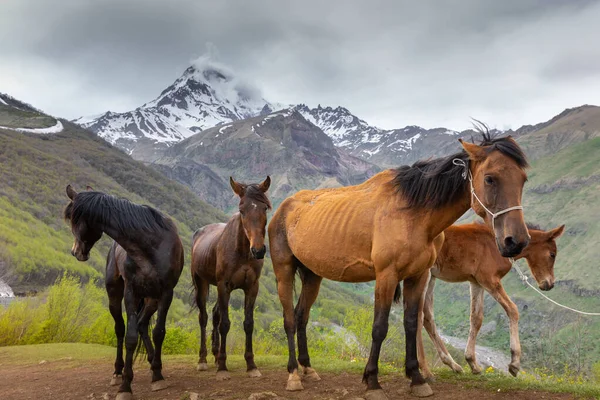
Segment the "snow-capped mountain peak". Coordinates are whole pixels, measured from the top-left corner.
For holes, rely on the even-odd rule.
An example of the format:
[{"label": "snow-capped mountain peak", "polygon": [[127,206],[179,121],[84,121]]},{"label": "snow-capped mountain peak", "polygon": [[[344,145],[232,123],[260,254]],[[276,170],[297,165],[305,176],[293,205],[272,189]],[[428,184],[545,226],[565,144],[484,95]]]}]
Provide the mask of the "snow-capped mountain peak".
[{"label": "snow-capped mountain peak", "polygon": [[116,144],[130,152],[135,148],[148,143],[158,143],[169,146],[205,129],[218,125],[269,113],[275,110],[278,104],[272,104],[262,98],[261,92],[253,85],[236,76],[230,69],[205,57],[201,57],[185,70],[183,74],[169,86],[156,98],[132,111],[121,113],[107,112],[99,116],[78,118],[75,122],[91,130],[111,143]]}]

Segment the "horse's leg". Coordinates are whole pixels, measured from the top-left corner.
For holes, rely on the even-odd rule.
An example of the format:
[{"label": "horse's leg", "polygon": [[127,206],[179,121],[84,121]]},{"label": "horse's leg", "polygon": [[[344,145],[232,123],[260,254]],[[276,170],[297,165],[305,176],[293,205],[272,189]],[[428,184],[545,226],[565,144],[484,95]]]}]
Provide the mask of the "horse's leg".
[{"label": "horse's leg", "polygon": [[[419,306],[418,320],[417,335],[417,350],[419,367],[421,368],[422,374],[426,381],[434,381],[434,376],[429,368],[426,357],[422,333],[423,327],[424,311],[426,295],[424,294],[421,298]],[[428,283],[430,278],[432,280],[429,270],[428,273]],[[427,282],[424,289],[426,294],[428,286]]]},{"label": "horse's leg", "polygon": [[254,325],[254,308],[255,302],[259,289],[259,282],[257,279],[254,284],[249,289],[245,290],[245,300],[244,309],[245,313],[244,328],[246,339],[244,356],[247,364],[247,370],[248,376],[254,378],[262,376],[254,361],[253,345],[252,340]]},{"label": "horse's leg", "polygon": [[284,328],[288,342],[288,351],[289,355],[287,368],[289,373],[286,390],[291,391],[296,391],[303,390],[301,379],[298,373],[298,363],[296,357],[295,341],[294,338],[296,331],[293,300],[294,280],[296,269],[294,265],[294,256],[282,257],[282,253],[275,251],[273,238],[271,241],[271,252],[273,259],[273,265],[277,280],[277,285],[278,295],[283,308]]},{"label": "horse's leg", "polygon": [[147,359],[151,366],[154,356],[154,349],[149,334],[149,326],[150,320],[152,316],[156,311],[158,307],[158,301],[151,299],[145,299],[145,303],[141,313],[138,318],[138,325],[139,333],[146,349],[147,355]]},{"label": "horse's leg", "polygon": [[411,394],[418,397],[426,397],[434,394],[419,371],[419,365],[417,355],[417,330],[419,326],[418,320],[419,312],[424,294],[425,288],[429,279],[429,271],[427,270],[419,276],[405,279],[403,283],[404,317],[404,322],[406,346],[405,367],[406,376],[411,379]]},{"label": "horse's leg", "polygon": [[123,354],[123,348],[125,332],[125,323],[122,314],[122,302],[124,294],[124,282],[122,278],[118,277],[117,279],[113,279],[107,278],[106,283],[106,287],[109,299],[109,310],[113,318],[115,323],[114,327],[117,340],[117,353],[114,366],[116,367],[109,385],[113,386],[119,385],[122,381],[122,377],[124,365]]},{"label": "horse's leg", "polygon": [[155,347],[155,352],[151,367],[152,371],[152,378],[151,391],[157,391],[167,388],[167,384],[162,374],[162,361],[161,357],[162,353],[162,346],[166,332],[166,320],[169,308],[171,304],[173,296],[173,289],[166,289],[163,293],[158,303],[158,314],[156,324],[153,330],[152,335]]},{"label": "horse's leg", "polygon": [[220,319],[220,315],[218,305],[218,300],[214,306],[212,312],[212,322],[213,326],[211,338],[212,352],[214,359],[215,364],[217,364],[218,353],[220,345],[219,331],[218,333]]},{"label": "horse's leg", "polygon": [[473,374],[481,374],[481,367],[477,364],[475,347],[476,345],[476,338],[483,322],[484,290],[479,284],[472,282],[470,284],[471,303],[470,318],[470,328],[469,335],[465,352],[465,358],[471,369]]},{"label": "horse's leg", "polygon": [[199,361],[197,367],[197,371],[204,371],[208,370],[207,359],[206,334],[206,328],[208,320],[208,317],[206,309],[206,305],[209,289],[209,283],[205,280],[194,275],[194,281],[196,293],[196,303],[199,309],[199,323],[201,332],[200,339]]},{"label": "horse's leg", "polygon": [[310,310],[318,295],[322,278],[306,268],[304,268],[302,274],[302,290],[297,304],[295,310],[295,319],[297,330],[298,354],[298,361],[303,368],[303,378],[314,381],[322,380],[317,373],[311,366],[307,343],[306,328],[309,318]]},{"label": "horse's leg", "polygon": [[140,299],[135,296],[132,289],[129,285],[125,285],[124,295],[126,314],[127,312],[127,325],[125,341],[126,354],[125,365],[122,382],[117,395],[117,400],[128,400],[132,399],[132,392],[131,385],[134,375],[132,367],[134,355],[138,341],[138,317],[137,313]]},{"label": "horse's leg", "polygon": [[516,377],[520,367],[521,348],[520,344],[518,328],[519,315],[518,308],[514,302],[509,298],[500,281],[498,283],[488,290],[489,292],[494,298],[504,309],[509,319],[510,335],[511,361],[509,365],[509,372]]},{"label": "horse's leg", "polygon": [[230,328],[230,322],[228,312],[229,301],[230,295],[230,291],[225,284],[220,282],[217,288],[218,290],[218,305],[220,317],[219,327],[220,343],[217,359],[217,369],[216,380],[223,380],[230,379],[230,376],[226,366],[226,361],[227,357],[226,352],[226,338]]},{"label": "horse's leg", "polygon": [[455,362],[449,353],[442,338],[438,334],[434,318],[434,290],[436,278],[432,276],[430,279],[425,296],[423,315],[423,320],[424,326],[435,346],[438,354],[443,363],[447,365],[456,372],[461,373],[463,372],[462,367]]},{"label": "horse's leg", "polygon": [[[387,335],[389,323],[388,319],[394,295],[398,282],[395,272],[390,270],[390,272],[385,271],[376,277],[375,296],[374,320],[372,328],[372,343],[369,358],[363,374],[363,382],[367,384],[367,393],[366,397],[368,400],[375,399],[388,399],[378,381],[378,362],[382,343]],[[415,311],[418,312],[418,303]],[[416,346],[415,348],[415,358],[416,356]],[[416,320],[415,322],[415,331],[416,329]],[[417,317],[415,312],[415,318]]]}]

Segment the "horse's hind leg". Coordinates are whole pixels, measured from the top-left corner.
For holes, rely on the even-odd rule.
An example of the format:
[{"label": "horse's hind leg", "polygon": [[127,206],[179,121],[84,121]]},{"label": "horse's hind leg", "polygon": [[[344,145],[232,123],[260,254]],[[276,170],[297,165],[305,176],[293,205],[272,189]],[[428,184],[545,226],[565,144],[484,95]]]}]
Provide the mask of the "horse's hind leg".
[{"label": "horse's hind leg", "polygon": [[470,287],[471,300],[470,323],[470,328],[469,335],[465,352],[465,358],[471,369],[473,374],[481,374],[481,368],[476,360],[476,339],[479,331],[482,325],[484,312],[483,308],[484,304],[483,298],[484,294],[484,289],[479,284],[471,282]]},{"label": "horse's hind leg", "polygon": [[125,323],[122,314],[122,303],[124,292],[124,280],[120,277],[116,279],[111,279],[107,278],[106,287],[109,299],[109,310],[115,322],[114,328],[117,341],[117,353],[114,366],[115,368],[110,384],[112,386],[119,385],[122,381],[124,364],[123,355],[123,348],[125,332]]},{"label": "horse's hind leg", "polygon": [[254,361],[254,358],[252,338],[254,326],[254,305],[259,289],[259,281],[257,280],[249,289],[245,291],[245,312],[244,329],[246,338],[245,349],[245,358],[247,365],[247,375],[254,378],[262,376]]},{"label": "horse's hind leg", "polygon": [[122,382],[117,395],[117,400],[128,400],[132,399],[132,391],[131,386],[134,376],[132,365],[134,355],[138,341],[138,317],[137,313],[140,299],[136,297],[129,285],[126,285],[124,295],[125,305],[127,316],[127,326],[125,340],[126,356],[125,361],[125,365]]},{"label": "horse's hind leg", "polygon": [[220,314],[218,306],[218,300],[214,306],[212,312],[212,321],[213,327],[212,331],[211,340],[212,353],[214,357],[215,365],[219,361],[217,360],[220,343],[219,333],[218,330],[220,322]]},{"label": "horse's hind leg", "polygon": [[304,267],[301,274],[302,280],[302,290],[297,304],[295,310],[295,319],[297,330],[298,354],[298,361],[303,367],[303,378],[314,381],[322,380],[317,373],[311,366],[307,343],[306,328],[309,318],[311,308],[317,298],[322,280],[322,277],[318,276],[308,269]]},{"label": "horse's hind leg", "polygon": [[151,367],[152,371],[152,382],[151,387],[152,391],[156,391],[164,389],[168,386],[167,385],[162,374],[162,361],[161,356],[162,350],[162,346],[166,332],[166,322],[167,314],[173,298],[173,290],[171,289],[163,292],[158,304],[158,314],[156,324],[153,330],[153,339],[155,347],[155,352]]},{"label": "horse's hind leg", "polygon": [[209,285],[207,281],[194,275],[194,284],[196,292],[196,303],[199,309],[199,322],[201,334],[200,337],[200,342],[199,361],[197,367],[197,371],[204,371],[208,370],[207,359],[206,334],[206,328],[208,320],[208,317],[206,309],[206,305],[209,289]]},{"label": "horse's hind leg", "polygon": [[217,288],[218,290],[218,305],[220,316],[220,321],[218,326],[220,337],[220,344],[217,359],[217,369],[216,380],[225,380],[230,378],[226,365],[226,361],[227,357],[226,352],[226,341],[230,326],[230,322],[228,312],[229,301],[230,295],[230,291],[223,282],[220,282]]},{"label": "horse's hind leg", "polygon": [[[425,328],[437,351],[438,355],[444,364],[450,367],[454,372],[462,373],[463,371],[462,367],[456,363],[448,351],[444,343],[443,339],[439,336],[435,322],[433,309],[434,303],[434,290],[436,278],[435,277],[431,277],[426,291],[423,314],[423,323]],[[421,360],[419,360],[420,366],[421,364]]]},{"label": "horse's hind leg", "polygon": [[139,333],[145,347],[147,355],[147,360],[151,365],[154,357],[154,349],[149,334],[149,326],[150,320],[152,316],[156,311],[158,307],[158,301],[151,299],[145,299],[143,308],[138,318],[138,325]]},{"label": "horse's hind leg", "polygon": [[[419,307],[418,319],[417,338],[417,346],[418,362],[424,378],[428,381],[434,381],[434,376],[430,369],[427,362],[423,340],[422,330],[424,323],[424,310],[426,306],[427,289],[428,285],[427,283],[425,288],[425,292],[421,299]],[[433,279],[435,278],[429,278],[428,283]],[[429,272],[426,273],[430,276]]]},{"label": "horse's hind leg", "polygon": [[289,355],[287,367],[289,374],[286,390],[291,391],[303,390],[301,379],[298,373],[298,362],[296,358],[295,342],[294,338],[296,329],[293,300],[294,280],[296,269],[295,258],[288,249],[285,253],[279,252],[275,245],[275,240],[270,236],[271,252],[274,270],[277,280],[277,286],[279,298],[283,308],[284,326],[288,342],[288,351]]}]

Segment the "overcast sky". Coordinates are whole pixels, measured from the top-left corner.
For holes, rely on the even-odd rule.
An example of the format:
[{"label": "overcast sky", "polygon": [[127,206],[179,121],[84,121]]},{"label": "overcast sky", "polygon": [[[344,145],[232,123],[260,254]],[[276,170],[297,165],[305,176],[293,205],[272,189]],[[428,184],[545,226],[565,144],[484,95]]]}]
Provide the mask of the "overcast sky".
[{"label": "overcast sky", "polygon": [[326,1],[138,0],[1,0],[0,11],[0,90],[30,103],[54,115],[69,118],[112,111],[128,111],[154,98],[212,44],[214,56],[242,78],[256,85],[270,102],[342,105],[370,123],[387,129],[411,125],[460,129],[469,126],[472,116],[500,129],[544,121],[568,107],[600,103],[600,3],[596,1],[503,0],[409,1]]}]

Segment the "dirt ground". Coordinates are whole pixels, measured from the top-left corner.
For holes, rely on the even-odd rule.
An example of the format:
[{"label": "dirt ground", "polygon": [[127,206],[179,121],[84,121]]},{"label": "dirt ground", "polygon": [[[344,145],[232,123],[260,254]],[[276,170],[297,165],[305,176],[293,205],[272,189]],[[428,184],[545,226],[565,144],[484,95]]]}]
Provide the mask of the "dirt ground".
[{"label": "dirt ground", "polygon": [[[231,379],[220,383],[215,380],[215,368],[202,372],[195,371],[195,365],[172,362],[165,366],[164,375],[169,385],[167,389],[157,392],[150,392],[151,375],[147,364],[136,364],[133,388],[135,400],[186,399],[185,392],[193,392],[198,394],[200,399],[222,400],[229,399],[336,399],[353,400],[364,398],[365,388],[361,381],[361,375],[354,373],[321,373],[321,382],[304,382],[305,390],[300,392],[285,392],[287,374],[286,370],[262,369],[262,378],[248,378],[243,370],[231,371]],[[85,366],[70,366],[68,362],[53,362],[34,365],[2,367],[2,377],[0,381],[0,399],[6,400],[45,399],[86,399],[95,400],[114,399],[118,388],[109,386],[112,370],[110,364],[93,362]],[[573,395],[528,391],[496,392],[484,389],[470,387],[466,384],[456,383],[451,384],[442,382],[431,384],[435,394],[431,399],[504,399],[508,400],[573,399]],[[392,399],[416,399],[408,394],[409,381],[403,377],[395,375],[382,376],[381,382],[386,394]]]}]

